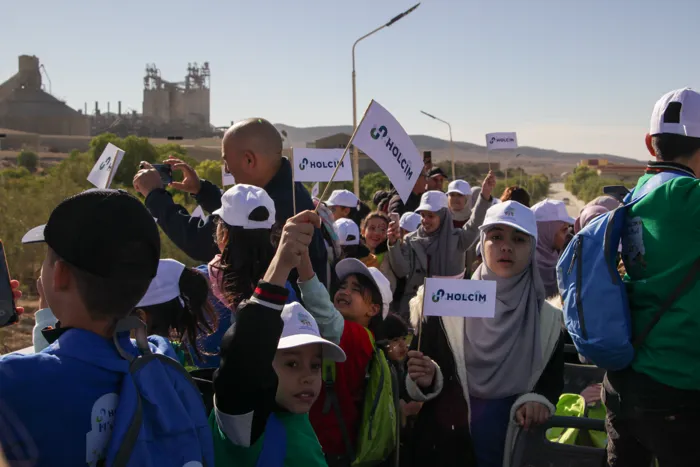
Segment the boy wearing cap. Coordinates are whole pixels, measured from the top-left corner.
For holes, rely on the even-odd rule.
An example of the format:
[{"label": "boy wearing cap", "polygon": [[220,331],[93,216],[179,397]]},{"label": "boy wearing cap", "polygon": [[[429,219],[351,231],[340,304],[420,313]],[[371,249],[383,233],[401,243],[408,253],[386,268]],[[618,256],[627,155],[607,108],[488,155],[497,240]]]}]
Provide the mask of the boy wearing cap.
[{"label": "boy wearing cap", "polygon": [[352,209],[357,209],[360,200],[351,192],[347,190],[334,190],[331,194],[329,198],[325,203],[329,208],[333,214],[335,221],[345,218],[349,218]]},{"label": "boy wearing cap", "polygon": [[[655,105],[652,116],[650,133],[645,136],[647,148],[656,161],[648,163],[645,175],[640,178],[636,188],[642,187],[656,173],[669,179],[629,209],[627,213],[628,235],[623,238],[622,258],[627,272],[626,282],[634,336],[642,332],[681,281],[689,274],[700,253],[700,184],[697,179],[700,168],[700,94],[687,88],[666,93]],[[604,398],[608,412],[606,424],[609,436],[608,459],[611,466],[648,466],[655,455],[661,465],[696,465],[700,456],[700,445],[697,441],[700,423],[700,314],[697,309],[700,298],[700,285],[695,279],[663,315],[639,348],[630,368],[617,372],[608,372],[604,384]]]},{"label": "boy wearing cap", "polygon": [[252,297],[241,305],[237,313],[237,322],[227,331],[222,343],[221,364],[214,377],[215,407],[210,417],[210,423],[213,429],[216,460],[217,465],[256,466],[270,465],[301,466],[326,466],[324,455],[309,421],[308,412],[321,391],[321,371],[323,359],[341,362],[345,360],[345,354],[339,347],[321,337],[315,320],[299,303],[285,304],[288,292],[285,283],[291,269],[296,268],[302,255],[308,256],[308,248],[315,226],[320,226],[320,220],[315,213],[308,211],[291,218],[285,225],[279,247],[263,279],[258,284]]},{"label": "boy wearing cap", "polygon": [[[130,378],[129,362],[120,352],[139,353],[127,333],[114,334],[116,323],[129,315],[146,292],[158,269],[160,252],[160,240],[157,226],[143,204],[123,190],[93,189],[66,199],[54,209],[46,225],[33,229],[24,236],[23,243],[47,243],[48,249],[41,271],[41,282],[46,300],[59,322],[54,329],[43,332],[50,346],[40,353],[29,355],[11,355],[0,359],[0,441],[10,462],[27,462],[36,467],[85,465],[94,466],[105,461],[125,378]],[[175,358],[175,353],[164,338],[151,337],[150,351]],[[202,452],[211,451],[211,441],[194,435],[185,440],[190,447]],[[172,399],[173,381],[162,380],[162,387],[157,388],[167,400]],[[179,404],[182,409],[203,415],[204,405],[188,407]],[[177,410],[173,410],[183,424],[190,418]],[[148,364],[141,372],[156,371]],[[150,441],[159,444],[160,433]],[[144,409],[144,424],[150,412]]]}]

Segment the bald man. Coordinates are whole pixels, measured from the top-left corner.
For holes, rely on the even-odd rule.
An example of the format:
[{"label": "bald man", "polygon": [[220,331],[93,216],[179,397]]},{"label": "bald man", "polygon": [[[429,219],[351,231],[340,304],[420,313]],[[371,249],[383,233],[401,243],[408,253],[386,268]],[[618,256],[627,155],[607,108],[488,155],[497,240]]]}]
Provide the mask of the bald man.
[{"label": "bald man", "polygon": [[[294,213],[292,189],[292,167],[288,160],[282,156],[282,139],[278,131],[269,121],[259,118],[251,118],[237,123],[227,130],[222,140],[222,159],[237,183],[254,185],[265,189],[275,203],[277,225],[281,227]],[[220,253],[214,239],[216,224],[209,218],[205,221],[191,217],[185,208],[174,203],[172,197],[164,188],[159,173],[145,162],[134,178],[134,188],[146,198],[146,206],[168,237],[181,249],[192,258],[208,262]],[[222,190],[207,180],[200,180],[195,171],[187,164],[177,159],[172,158],[164,162],[183,172],[183,181],[171,183],[171,187],[192,194],[204,211],[211,213],[221,207]],[[321,283],[326,283],[327,267],[327,255],[321,231],[317,229],[309,250],[314,269]],[[300,182],[294,186],[296,198],[296,212],[315,209],[309,194]],[[296,285],[296,277],[291,283]]]}]

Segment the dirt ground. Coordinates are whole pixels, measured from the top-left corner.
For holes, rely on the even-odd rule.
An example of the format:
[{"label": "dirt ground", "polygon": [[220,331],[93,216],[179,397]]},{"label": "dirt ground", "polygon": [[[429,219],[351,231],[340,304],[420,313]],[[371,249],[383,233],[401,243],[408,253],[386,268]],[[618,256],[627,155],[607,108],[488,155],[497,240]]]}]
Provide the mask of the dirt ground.
[{"label": "dirt ground", "polygon": [[0,329],[0,355],[22,349],[32,345],[32,336],[33,328],[35,323],[34,314],[37,310],[39,305],[38,299],[23,299],[19,301],[18,306],[22,306],[26,309],[24,313],[20,318],[19,322],[11,326]]}]

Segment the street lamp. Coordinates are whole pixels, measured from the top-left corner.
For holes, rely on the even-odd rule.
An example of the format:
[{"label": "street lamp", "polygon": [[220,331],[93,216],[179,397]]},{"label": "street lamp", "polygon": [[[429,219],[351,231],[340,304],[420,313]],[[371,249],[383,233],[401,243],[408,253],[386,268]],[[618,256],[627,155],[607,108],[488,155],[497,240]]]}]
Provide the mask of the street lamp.
[{"label": "street lamp", "polygon": [[[353,106],[353,130],[357,128],[357,114],[356,91],[355,51],[357,44],[364,39],[372,35],[386,27],[389,27],[413,11],[421,4],[417,2],[417,4],[393,18],[388,22],[356,40],[352,48],[352,84]],[[354,183],[354,191],[356,196],[360,196],[359,173],[359,155],[357,147],[353,145],[353,161]]]},{"label": "street lamp", "polygon": [[454,146],[452,136],[451,127],[450,123],[424,111],[421,110],[420,112],[425,115],[431,118],[446,124],[449,128],[450,144],[450,151],[452,171],[452,179],[454,180],[456,179],[454,153],[453,148]]}]

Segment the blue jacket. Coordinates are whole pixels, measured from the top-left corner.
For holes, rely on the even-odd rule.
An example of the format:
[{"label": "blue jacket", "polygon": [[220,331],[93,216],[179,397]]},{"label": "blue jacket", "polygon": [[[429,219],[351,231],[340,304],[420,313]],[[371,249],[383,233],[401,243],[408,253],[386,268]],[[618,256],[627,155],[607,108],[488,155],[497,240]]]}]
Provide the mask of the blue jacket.
[{"label": "blue jacket", "polygon": [[[38,354],[26,355],[10,355],[0,358],[0,443],[9,462],[29,461],[35,467],[64,466],[96,466],[97,462],[106,458],[125,379],[129,372],[129,362],[120,355],[112,342],[86,330],[73,328],[66,330],[48,347]],[[158,388],[160,381],[148,382],[149,395],[160,394],[156,401],[144,394],[144,425],[173,426],[182,423],[183,410],[197,411],[201,408],[205,423],[206,417],[203,407],[175,407],[170,410],[166,401],[179,400],[177,386],[186,382],[184,378],[176,382],[166,381],[163,388]],[[205,457],[213,457],[211,440],[195,436],[185,438],[191,446],[186,448],[207,453]],[[175,358],[173,348],[162,337],[150,336],[149,340],[152,351]],[[129,341],[128,334],[124,333],[120,338],[121,346],[129,352],[136,353],[135,345]],[[141,432],[138,438],[157,439],[152,433]],[[140,371],[149,372],[148,364]],[[169,464],[178,465],[175,458]],[[152,419],[154,412],[160,420]]]}]

